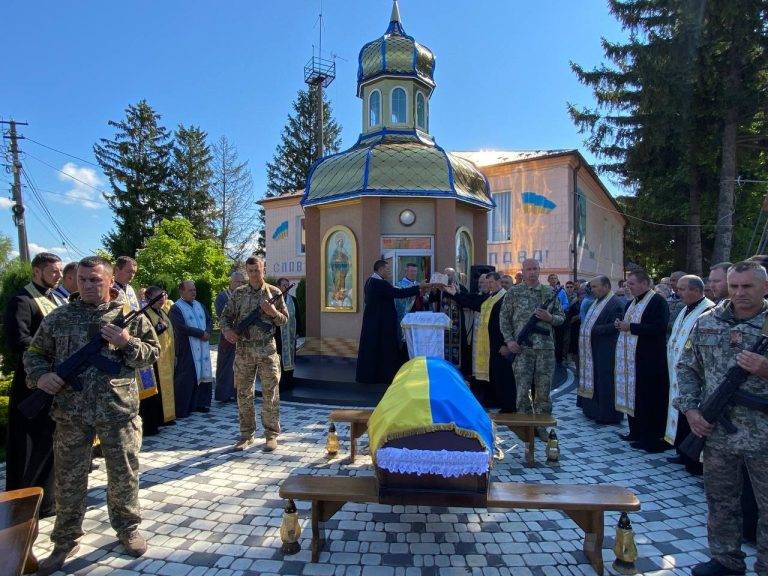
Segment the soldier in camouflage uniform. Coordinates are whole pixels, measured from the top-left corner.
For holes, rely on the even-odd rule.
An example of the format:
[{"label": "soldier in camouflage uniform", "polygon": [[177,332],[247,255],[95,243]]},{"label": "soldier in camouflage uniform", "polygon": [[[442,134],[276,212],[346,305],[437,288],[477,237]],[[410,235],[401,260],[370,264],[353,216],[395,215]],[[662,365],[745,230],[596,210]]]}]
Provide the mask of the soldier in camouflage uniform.
[{"label": "soldier in camouflage uniform", "polygon": [[[237,288],[232,294],[220,318],[221,333],[231,343],[236,345],[234,365],[234,375],[238,406],[240,431],[240,438],[234,449],[240,451],[253,447],[255,430],[254,385],[257,373],[262,383],[262,423],[266,440],[263,451],[271,452],[277,448],[277,437],[280,433],[279,406],[280,359],[276,351],[275,336],[275,327],[287,324],[288,312],[280,291],[277,287],[264,283],[264,260],[258,257],[249,257],[246,262],[246,270],[249,280],[248,284]],[[245,333],[239,335],[234,331],[238,324],[254,310],[260,310],[259,322],[251,326]],[[275,304],[269,304],[268,299],[279,295]]]},{"label": "soldier in camouflage uniform", "polygon": [[[554,342],[552,327],[562,325],[565,319],[561,305],[552,288],[539,283],[540,266],[536,260],[526,260],[523,264],[523,282],[512,286],[505,296],[500,313],[501,331],[509,349],[518,355],[513,364],[513,370],[517,387],[517,411],[524,413],[551,413],[550,390],[555,367]],[[537,326],[546,328],[548,334],[532,334],[531,339],[531,347],[521,347],[516,341],[517,335],[534,313],[541,321]],[[539,432],[543,440],[546,430],[542,428]],[[534,391],[533,408],[531,397],[532,386]]]},{"label": "soldier in camouflage uniform", "polygon": [[712,560],[694,567],[691,573],[695,576],[715,576],[745,573],[744,554],[741,549],[742,515],[740,499],[744,463],[753,485],[759,512],[757,544],[758,554],[755,570],[761,576],[768,576],[768,415],[765,411],[737,403],[728,408],[727,415],[737,429],[736,434],[728,434],[721,425],[708,423],[702,416],[698,406],[719,387],[731,367],[738,365],[751,375],[739,388],[768,409],[768,358],[749,352],[762,333],[768,332],[768,304],[762,299],[768,288],[766,270],[756,262],[743,262],[732,266],[727,275],[730,297],[698,318],[676,368],[680,393],[674,404],[686,417],[694,434],[707,438],[704,453],[704,483],[708,506],[708,537]]},{"label": "soldier in camouflage uniform", "polygon": [[[77,276],[80,299],[52,311],[44,320],[23,357],[29,385],[55,395],[50,413],[56,424],[54,451],[56,518],[51,538],[55,546],[50,556],[40,563],[38,574],[47,575],[57,571],[78,548],[78,539],[83,535],[82,524],[86,508],[87,482],[94,436],[99,435],[108,472],[107,503],[111,524],[128,553],[140,557],[147,549],[146,539],[137,531],[141,520],[138,493],[139,453],[141,442],[141,422],[139,416],[139,392],[135,377],[135,370],[152,366],[159,356],[159,342],[150,321],[141,315],[123,329],[111,323],[130,308],[123,295],[110,291],[113,283],[112,266],[98,256],[80,260]],[[115,363],[120,374],[111,375],[90,366],[79,376],[83,391],[72,390],[52,369],[100,333],[107,342],[100,354]]]}]

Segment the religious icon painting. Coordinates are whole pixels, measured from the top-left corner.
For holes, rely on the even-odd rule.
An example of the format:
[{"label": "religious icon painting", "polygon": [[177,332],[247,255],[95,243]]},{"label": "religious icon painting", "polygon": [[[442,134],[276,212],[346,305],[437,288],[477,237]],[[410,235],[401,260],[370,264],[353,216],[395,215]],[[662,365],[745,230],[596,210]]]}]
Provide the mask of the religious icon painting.
[{"label": "religious icon painting", "polygon": [[322,264],[323,276],[321,282],[321,307],[324,312],[357,312],[357,249],[356,242],[353,232],[345,226],[334,226],[326,232],[322,245]]}]

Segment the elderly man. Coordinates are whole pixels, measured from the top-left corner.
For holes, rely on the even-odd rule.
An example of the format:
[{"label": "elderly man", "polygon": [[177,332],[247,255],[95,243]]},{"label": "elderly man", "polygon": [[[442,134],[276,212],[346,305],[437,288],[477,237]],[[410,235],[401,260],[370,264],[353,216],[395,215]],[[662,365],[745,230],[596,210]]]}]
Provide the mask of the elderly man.
[{"label": "elderly man", "polygon": [[629,422],[629,435],[621,435],[622,439],[632,442],[632,446],[651,452],[659,452],[669,448],[663,441],[668,402],[669,384],[666,357],[666,337],[669,309],[664,298],[652,289],[650,277],[643,270],[635,270],[628,275],[627,286],[633,298],[625,312],[623,320],[616,320],[615,325],[620,333],[616,348],[615,361],[616,406],[618,410],[627,414]]},{"label": "elderly man", "polygon": [[[685,306],[673,324],[671,335],[667,344],[667,361],[670,385],[669,394],[669,404],[665,435],[665,440],[677,448],[691,431],[686,419],[679,417],[680,413],[674,406],[674,402],[679,394],[676,367],[696,321],[700,316],[714,306],[714,302],[704,297],[704,283],[700,277],[693,275],[687,275],[680,278],[677,282],[677,293]],[[693,473],[700,473],[699,462],[693,461],[678,450],[678,456],[667,459],[672,463],[683,464]]]},{"label": "elderly man", "polygon": [[615,409],[614,370],[614,359],[618,332],[614,323],[623,317],[624,308],[616,295],[612,292],[610,279],[606,276],[600,275],[590,281],[591,289],[596,301],[588,309],[585,319],[581,324],[579,335],[579,383],[578,394],[582,399],[581,405],[585,416],[601,424],[616,424],[622,420],[623,414]]},{"label": "elderly man", "polygon": [[[551,413],[552,407],[550,392],[555,366],[553,328],[564,324],[564,315],[559,301],[552,288],[541,284],[539,280],[540,266],[537,260],[530,259],[523,261],[523,283],[515,286],[505,295],[500,314],[501,329],[508,349],[517,356],[514,362],[513,367],[517,389],[517,411],[524,413]],[[544,334],[533,334],[530,339],[531,346],[523,348],[517,341],[518,333],[533,315],[539,320],[539,325],[546,329]],[[541,427],[539,433],[541,440],[546,440],[547,430]]]},{"label": "elderly man", "polygon": [[[219,341],[217,357],[215,395],[215,399],[220,402],[230,402],[236,398],[234,383],[234,362],[236,345],[231,343],[227,339],[222,337]],[[234,271],[230,276],[228,288],[217,295],[214,306],[220,322],[224,310],[233,292],[240,286],[245,285],[246,281],[244,274],[239,271]]]},{"label": "elderly man", "polygon": [[209,412],[211,400],[213,378],[209,343],[212,326],[210,315],[196,299],[196,287],[193,280],[184,280],[179,285],[180,298],[171,308],[169,315],[174,329],[176,364],[174,383],[176,414],[178,418],[186,418],[192,411]]},{"label": "elderly man", "polygon": [[[51,536],[54,546],[50,556],[41,562],[37,575],[48,576],[61,569],[67,559],[78,550],[86,508],[88,475],[94,437],[98,433],[107,469],[107,505],[110,522],[126,552],[139,557],[147,551],[147,542],[138,530],[141,519],[139,499],[139,454],[141,443],[139,408],[139,392],[135,378],[137,369],[151,368],[157,358],[159,349],[157,338],[149,320],[143,315],[138,315],[124,328],[113,323],[128,309],[123,295],[112,291],[113,275],[111,264],[98,256],[80,260],[77,274],[80,299],[53,311],[44,319],[23,358],[29,385],[54,396],[51,414],[56,423],[54,450],[56,517]],[[52,369],[94,338],[94,328],[107,343],[100,352],[101,362],[111,364],[110,373],[91,367],[79,375],[83,390],[72,390]]]},{"label": "elderly man", "polygon": [[[704,484],[708,508],[707,528],[711,560],[692,568],[692,576],[715,576],[745,573],[744,554],[742,550],[742,509],[740,501],[745,464],[747,475],[751,478],[759,514],[755,571],[760,576],[768,575],[768,429],[768,415],[759,405],[768,402],[768,361],[767,357],[748,351],[766,331],[768,307],[763,297],[768,290],[766,270],[757,262],[741,262],[730,268],[727,277],[730,297],[699,318],[691,332],[677,367],[679,394],[674,404],[685,416],[694,434],[706,438],[704,453]],[[748,375],[738,391],[745,397],[729,407],[728,415],[737,432],[730,434],[719,423],[705,420],[699,406],[720,386],[729,370],[738,364]]]},{"label": "elderly man", "polygon": [[8,357],[5,362],[14,366],[14,376],[11,386],[8,413],[6,472],[6,491],[31,487],[40,487],[44,489],[44,498],[40,510],[40,517],[53,516],[53,437],[55,425],[48,413],[42,413],[32,420],[26,419],[18,409],[18,405],[30,395],[25,376],[23,356],[44,318],[64,302],[52,293],[62,276],[62,259],[55,254],[43,252],[36,255],[32,261],[32,279],[24,288],[10,299],[4,312],[3,326]]},{"label": "elderly man", "polygon": [[490,293],[482,295],[461,293],[454,284],[444,288],[445,294],[463,307],[479,313],[479,324],[476,333],[477,337],[473,349],[474,382],[475,394],[485,407],[498,407],[505,412],[516,412],[516,393],[514,377],[511,365],[506,358],[509,352],[500,329],[499,315],[506,290],[501,286],[500,275],[496,272],[488,272],[485,279]]}]

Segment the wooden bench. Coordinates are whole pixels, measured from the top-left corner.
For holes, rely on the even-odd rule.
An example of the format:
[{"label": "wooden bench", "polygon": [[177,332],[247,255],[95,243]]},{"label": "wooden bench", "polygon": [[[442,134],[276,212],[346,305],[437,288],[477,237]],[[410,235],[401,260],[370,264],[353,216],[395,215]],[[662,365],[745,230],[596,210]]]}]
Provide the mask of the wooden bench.
[{"label": "wooden bench", "polygon": [[42,488],[24,488],[0,493],[0,574],[12,576],[19,576],[23,573],[31,573],[37,571],[37,561],[31,553],[33,543],[38,533],[38,517],[40,504],[42,500],[43,492]]},{"label": "wooden bench", "polygon": [[[557,420],[548,414],[496,413],[489,413],[491,420],[497,424],[505,426],[515,433],[526,445],[526,464],[532,467],[535,463],[535,448],[536,428],[557,426]],[[341,409],[330,412],[329,421],[336,423],[350,423],[350,455],[347,462],[354,463],[357,453],[357,439],[367,431],[368,421],[373,411],[369,409]]]},{"label": "wooden bench", "polygon": [[[640,504],[636,496],[626,488],[610,485],[560,485],[492,482],[489,485],[486,508],[515,509],[551,509],[560,510],[573,520],[585,533],[583,551],[598,574],[603,574],[602,550],[604,534],[604,512],[609,511],[636,511],[640,509]],[[311,540],[312,562],[317,562],[325,540],[325,533],[323,523],[327,521],[348,502],[363,503],[379,503],[378,483],[375,477],[356,477],[292,475],[282,482],[279,493],[282,498],[311,502],[311,516],[312,536]],[[432,506],[451,506],[445,495],[415,493],[403,499],[402,504]]]}]

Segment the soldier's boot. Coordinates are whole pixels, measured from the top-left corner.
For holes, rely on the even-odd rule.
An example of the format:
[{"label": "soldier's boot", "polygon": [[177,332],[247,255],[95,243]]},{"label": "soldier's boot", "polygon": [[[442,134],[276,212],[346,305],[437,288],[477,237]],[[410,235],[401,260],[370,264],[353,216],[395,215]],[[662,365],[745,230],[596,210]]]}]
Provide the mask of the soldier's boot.
[{"label": "soldier's boot", "polygon": [[713,559],[705,563],[701,563],[693,567],[691,572],[692,576],[729,576],[731,575],[740,576],[745,574],[745,569],[732,569],[725,566],[715,559]]},{"label": "soldier's boot", "polygon": [[241,439],[235,444],[234,449],[236,451],[244,451],[250,448],[255,445],[255,440],[251,437],[249,438]]},{"label": "soldier's boot", "polygon": [[148,545],[146,540],[137,529],[127,534],[118,536],[119,540],[128,554],[135,557],[139,557],[146,553]]},{"label": "soldier's boot", "polygon": [[55,545],[53,550],[48,557],[40,561],[38,569],[36,573],[37,576],[48,576],[62,569],[64,564],[67,559],[75,555],[79,549],[79,543],[74,543],[70,545]]},{"label": "soldier's boot", "polygon": [[277,448],[277,440],[274,438],[266,439],[263,449],[264,452],[272,452],[276,450]]}]

